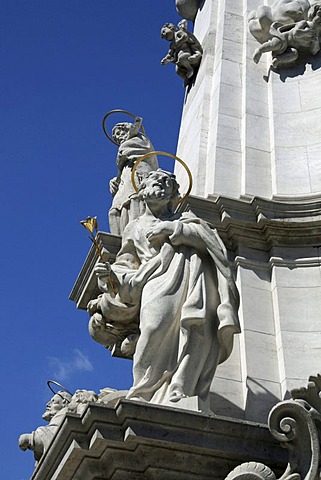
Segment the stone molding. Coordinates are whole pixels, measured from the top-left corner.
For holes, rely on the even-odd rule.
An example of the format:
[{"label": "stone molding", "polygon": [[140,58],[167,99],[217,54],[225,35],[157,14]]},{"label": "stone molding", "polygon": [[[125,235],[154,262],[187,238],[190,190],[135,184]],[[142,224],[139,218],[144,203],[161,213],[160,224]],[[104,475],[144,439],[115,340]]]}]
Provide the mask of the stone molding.
[{"label": "stone molding", "polygon": [[211,196],[207,199],[202,199],[191,195],[184,208],[191,208],[196,215],[213,224],[229,250],[235,251],[239,245],[244,245],[261,250],[268,251],[275,245],[288,247],[295,246],[321,246],[321,198],[304,202],[290,201],[284,202],[265,199],[258,197],[244,197],[239,200],[221,196],[216,197]]},{"label": "stone molding", "polygon": [[[88,302],[92,299],[97,297],[100,293],[97,285],[97,281],[93,271],[94,266],[98,259],[98,255],[94,246],[92,246],[89,251],[71,292],[68,298],[77,304],[77,308],[86,310]],[[98,241],[101,241],[103,252],[103,256],[105,261],[113,262],[121,245],[121,238],[106,232],[98,232],[97,237]]]},{"label": "stone molding", "polygon": [[122,400],[114,407],[108,407],[97,404],[90,404],[88,409],[80,416],[69,414],[65,418],[49,449],[39,462],[31,480],[67,480],[77,478],[108,480],[144,479],[149,480],[157,479],[184,480],[216,478],[221,479],[241,461],[246,461],[254,457],[257,462],[267,463],[279,472],[284,468],[286,460],[285,452],[271,437],[266,426],[244,421],[215,416],[212,417],[191,412],[126,400]]},{"label": "stone molding", "polygon": [[[304,267],[320,265],[318,247],[321,247],[321,197],[308,201],[278,201],[265,199],[258,197],[244,197],[239,200],[221,196],[216,197],[211,196],[207,199],[190,195],[188,199],[181,207],[184,211],[191,209],[199,217],[212,224],[217,230],[227,249],[231,253],[230,258],[235,264],[249,267],[254,266],[270,269],[274,266],[295,267]],[[77,308],[86,310],[88,302],[99,295],[96,278],[93,271],[94,266],[98,259],[95,248],[91,247],[73,288],[69,298],[76,303]],[[98,232],[98,238],[102,241],[103,251],[106,261],[113,262],[121,244],[121,238],[104,232]],[[313,247],[314,254],[300,259],[285,258],[277,255],[272,251],[274,247],[280,248]],[[266,254],[261,262],[242,253],[243,248],[253,248]]]}]

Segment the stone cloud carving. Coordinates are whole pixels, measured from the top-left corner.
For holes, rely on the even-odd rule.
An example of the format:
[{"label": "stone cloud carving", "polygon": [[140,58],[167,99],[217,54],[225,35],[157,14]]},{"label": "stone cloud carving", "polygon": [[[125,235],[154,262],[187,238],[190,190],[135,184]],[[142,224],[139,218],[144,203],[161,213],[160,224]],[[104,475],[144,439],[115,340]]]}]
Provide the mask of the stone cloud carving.
[{"label": "stone cloud carving", "polygon": [[139,193],[145,205],[144,214],[126,226],[122,239],[122,246],[113,265],[97,263],[95,270],[102,295],[96,300],[89,302],[88,309],[91,316],[89,330],[94,339],[105,345],[117,338],[125,338],[123,345],[127,351],[135,349],[133,370],[134,382],[126,398],[143,400],[154,403],[175,403],[187,398],[196,397],[200,404],[207,405],[210,385],[218,363],[223,362],[231,353],[234,334],[240,331],[237,313],[239,298],[226,255],[225,249],[216,231],[203,221],[190,212],[174,213],[179,196],[178,185],[173,174],[160,170],[148,174],[141,184]]},{"label": "stone cloud carving", "polygon": [[[114,142],[119,146],[116,160],[116,164],[118,168],[118,175],[110,180],[110,191],[113,197],[112,205],[109,212],[109,222],[111,234],[121,235],[127,223],[137,217],[141,212],[142,205],[131,183],[131,172],[135,161],[144,155],[155,150],[150,140],[145,134],[141,132],[142,119],[137,116],[134,123],[128,122],[117,123],[114,127],[112,133]],[[143,176],[149,172],[158,168],[158,164],[156,154],[141,162],[136,173],[138,183]]]},{"label": "stone cloud carving", "polygon": [[272,66],[275,68],[287,67],[295,64],[300,54],[305,55],[316,55],[320,50],[321,18],[321,0],[276,0],[270,7],[263,5],[250,13],[248,19],[250,32],[261,45],[254,51],[253,60],[258,63],[263,53],[268,52],[272,52]]},{"label": "stone cloud carving", "polygon": [[178,75],[184,79],[184,85],[187,86],[196,72],[200,64],[202,58],[203,50],[201,45],[195,36],[187,30],[187,20],[182,20],[178,25],[178,27],[171,23],[166,23],[161,30],[161,37],[170,42],[170,48],[166,56],[161,60],[161,64],[165,65],[169,63],[174,63],[176,66],[176,71]]}]

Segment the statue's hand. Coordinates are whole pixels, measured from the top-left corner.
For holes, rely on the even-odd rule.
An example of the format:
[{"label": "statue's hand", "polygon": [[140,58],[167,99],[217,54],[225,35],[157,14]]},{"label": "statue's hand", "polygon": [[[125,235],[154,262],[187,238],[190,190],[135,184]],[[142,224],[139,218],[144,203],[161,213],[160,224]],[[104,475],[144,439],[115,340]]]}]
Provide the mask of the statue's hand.
[{"label": "statue's hand", "polygon": [[146,236],[149,242],[152,242],[156,240],[163,240],[173,234],[175,229],[173,222],[168,221],[164,221],[157,225],[146,233]]},{"label": "statue's hand", "polygon": [[21,450],[22,449],[24,451],[31,447],[31,435],[29,434],[23,434],[21,435],[20,435],[18,443]]},{"label": "statue's hand", "polygon": [[102,263],[97,263],[94,268],[94,271],[96,275],[99,279],[103,279],[103,277],[109,278],[111,274],[111,266],[109,262],[103,262],[105,263],[100,262]]},{"label": "statue's hand", "polygon": [[119,184],[118,177],[115,177],[110,180],[109,185],[111,195],[113,196],[117,193],[119,186]]},{"label": "statue's hand", "polygon": [[95,313],[100,310],[101,295],[96,299],[92,300],[88,302],[87,309],[88,314],[91,316]]},{"label": "statue's hand", "polygon": [[168,65],[166,64],[170,63],[171,60],[170,59],[167,55],[166,57],[164,57],[161,61],[161,65]]}]

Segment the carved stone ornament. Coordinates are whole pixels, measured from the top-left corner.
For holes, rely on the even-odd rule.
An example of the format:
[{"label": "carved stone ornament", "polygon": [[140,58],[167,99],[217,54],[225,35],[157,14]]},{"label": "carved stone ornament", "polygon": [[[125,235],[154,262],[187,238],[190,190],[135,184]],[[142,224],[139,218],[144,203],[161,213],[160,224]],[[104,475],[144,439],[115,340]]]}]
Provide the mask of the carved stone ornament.
[{"label": "carved stone ornament", "polygon": [[34,457],[37,463],[43,455],[48,449],[66,414],[70,413],[80,415],[82,415],[90,403],[99,403],[114,407],[118,400],[125,397],[128,391],[118,391],[111,388],[107,387],[99,391],[101,392],[97,395],[94,391],[82,389],[77,389],[73,395],[63,391],[56,392],[46,406],[46,410],[42,416],[44,420],[50,421],[47,426],[40,426],[33,432],[20,435],[19,440],[19,446],[23,451],[30,450],[34,452]]},{"label": "carved stone ornament", "polygon": [[[150,152],[154,151],[154,147],[142,128],[142,118],[136,117],[134,122],[124,122],[118,123],[113,127],[112,134],[112,140],[118,147],[118,151],[116,159],[116,164],[118,168],[118,175],[110,180],[110,191],[113,198],[112,204],[109,213],[109,222],[110,230],[113,235],[122,235],[124,229],[128,222],[134,219],[142,213],[142,205],[132,185],[131,178],[131,174],[133,166],[136,160]],[[148,157],[144,162],[140,163],[139,168],[136,173],[136,178],[138,183],[149,172],[158,168],[157,155]],[[119,111],[113,111],[112,113]]]},{"label": "carved stone ornament", "polygon": [[176,9],[180,16],[189,20],[194,21],[198,10],[201,3],[201,0],[176,0]]},{"label": "carved stone ornament", "polygon": [[179,76],[184,79],[184,86],[189,85],[196,73],[201,61],[203,52],[201,44],[193,34],[187,30],[187,20],[184,19],[178,23],[177,27],[171,23],[166,23],[161,30],[161,37],[170,42],[170,47],[166,56],[161,60],[161,64],[165,65],[169,63],[174,63],[176,66],[176,71]]},{"label": "carved stone ornament", "polygon": [[[288,450],[289,454],[289,461],[286,470],[279,480],[318,480],[321,474],[320,463],[321,419],[321,374],[315,377],[311,375],[307,388],[296,389],[291,391],[292,399],[278,403],[271,411],[269,417],[269,429],[274,438],[280,442],[282,446]],[[274,480],[277,478],[270,468],[260,463],[252,462],[242,464],[234,469],[226,478],[226,480]]]},{"label": "carved stone ornament", "polygon": [[126,398],[147,401],[153,403],[175,405],[191,399],[200,405],[200,410],[205,411],[209,410],[209,389],[218,363],[223,362],[231,353],[234,334],[240,331],[237,313],[239,297],[223,244],[215,230],[191,212],[175,213],[176,204],[179,199],[178,185],[173,174],[160,170],[151,173],[141,182],[139,194],[145,205],[145,213],[127,225],[122,238],[122,246],[113,264],[97,263],[95,267],[99,288],[103,292],[98,299],[89,302],[88,309],[90,315],[89,330],[92,337],[107,347],[117,339],[122,341],[121,347],[124,354],[131,354],[135,351],[133,369],[134,382]]},{"label": "carved stone ornament", "polygon": [[262,5],[250,13],[248,18],[249,28],[251,33],[261,45],[255,51],[253,57],[254,62],[258,63],[263,53],[268,52],[272,52],[272,65],[275,69],[294,65],[300,55],[304,56],[315,55],[320,51],[321,19],[321,0],[276,0],[271,6]]},{"label": "carved stone ornament", "polygon": [[58,391],[46,405],[46,409],[42,416],[43,419],[50,423],[46,426],[40,426],[33,432],[20,435],[19,440],[19,447],[24,451],[28,449],[34,452],[34,457],[36,461],[39,461],[42,456],[48,448],[64,417],[67,412],[69,404],[72,398],[72,396],[64,391]]}]

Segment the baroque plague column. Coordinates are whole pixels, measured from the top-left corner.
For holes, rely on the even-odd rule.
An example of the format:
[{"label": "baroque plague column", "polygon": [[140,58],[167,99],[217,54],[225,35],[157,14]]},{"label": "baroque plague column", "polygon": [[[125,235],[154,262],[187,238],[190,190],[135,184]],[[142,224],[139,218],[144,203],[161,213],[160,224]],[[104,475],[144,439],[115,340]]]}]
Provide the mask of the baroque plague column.
[{"label": "baroque plague column", "polygon": [[[218,368],[214,384],[216,412],[264,422],[270,409],[277,401],[287,397],[291,389],[305,384],[307,377],[320,371],[321,349],[321,275],[320,264],[321,224],[321,160],[321,57],[306,50],[291,67],[277,70],[271,68],[271,53],[265,53],[257,65],[252,58],[259,44],[249,31],[248,18],[256,18],[262,9],[271,17],[270,23],[286,31],[299,27],[314,40],[316,30],[306,32],[317,18],[318,2],[280,0],[268,3],[272,8],[262,6],[263,1],[205,0],[197,11],[194,32],[204,49],[203,59],[195,82],[186,94],[177,153],[181,158],[188,158],[195,180],[190,202],[195,213],[216,226],[234,262],[241,298],[240,320],[243,333],[229,361]],[[176,173],[181,186],[185,180],[178,166]]]}]

